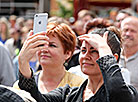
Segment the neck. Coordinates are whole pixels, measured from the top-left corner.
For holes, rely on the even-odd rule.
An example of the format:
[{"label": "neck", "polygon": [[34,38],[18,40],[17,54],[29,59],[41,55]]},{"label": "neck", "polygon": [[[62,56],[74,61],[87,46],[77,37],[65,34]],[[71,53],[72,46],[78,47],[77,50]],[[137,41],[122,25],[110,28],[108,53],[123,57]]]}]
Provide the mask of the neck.
[{"label": "neck", "polygon": [[127,47],[124,47],[123,55],[127,58],[128,58],[133,55],[138,51],[138,46],[131,47],[133,46],[129,47],[125,46]]},{"label": "neck", "polygon": [[56,68],[58,67],[54,68],[53,67],[51,68],[43,68],[42,66],[42,70],[43,69],[41,73],[41,78],[40,76],[41,80],[46,81],[55,81],[53,80],[57,81],[60,80],[64,77],[65,73],[65,69],[63,65],[62,67]]},{"label": "neck", "polygon": [[91,79],[89,76],[88,81],[87,88],[91,90],[94,94],[96,93],[103,83],[103,78],[101,73],[100,77],[99,75],[97,76],[93,76]]},{"label": "neck", "polygon": [[44,70],[42,66],[42,68],[43,70],[41,72],[39,76],[38,83],[38,87],[40,91],[40,92],[44,93],[49,92],[57,88],[60,83],[62,80],[65,74],[65,68],[64,67],[60,68],[45,68]]},{"label": "neck", "polygon": [[3,33],[1,33],[1,36],[2,40],[6,40],[6,35]]}]

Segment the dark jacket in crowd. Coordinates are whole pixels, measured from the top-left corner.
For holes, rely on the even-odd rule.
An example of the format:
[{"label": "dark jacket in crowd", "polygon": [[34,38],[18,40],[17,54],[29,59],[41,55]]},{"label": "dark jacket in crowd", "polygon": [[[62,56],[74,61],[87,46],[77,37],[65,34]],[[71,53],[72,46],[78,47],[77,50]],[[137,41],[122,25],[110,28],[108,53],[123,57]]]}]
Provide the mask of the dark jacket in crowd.
[{"label": "dark jacket in crowd", "polygon": [[[121,74],[120,69],[115,59],[112,55],[108,55],[98,59],[97,62],[99,65],[103,75],[104,83],[96,93],[95,95],[91,97],[87,100],[84,102],[138,102],[136,89],[132,86],[126,85]],[[24,90],[29,91],[27,92],[31,93],[32,97],[36,99],[37,102],[83,102],[83,93],[86,87],[87,83],[88,80],[87,80],[79,87],[74,87],[72,88],[67,85],[64,87],[58,88],[52,91],[47,94],[41,94],[38,90],[38,88],[35,82],[33,75],[32,76],[32,77],[28,79],[26,78],[20,73],[19,83],[19,87]]]}]

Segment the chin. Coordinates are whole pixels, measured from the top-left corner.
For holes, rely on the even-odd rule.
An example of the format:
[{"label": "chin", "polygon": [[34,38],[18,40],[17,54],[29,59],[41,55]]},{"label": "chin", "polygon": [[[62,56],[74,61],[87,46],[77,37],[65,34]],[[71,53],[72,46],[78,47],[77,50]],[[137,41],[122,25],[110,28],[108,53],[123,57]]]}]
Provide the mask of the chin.
[{"label": "chin", "polygon": [[96,70],[92,70],[84,68],[83,67],[82,71],[84,74],[89,76],[94,75],[95,76],[96,75],[100,75],[98,74],[102,73]]},{"label": "chin", "polygon": [[44,61],[42,61],[41,60],[40,65],[47,65],[48,63]]},{"label": "chin", "polygon": [[85,68],[83,68],[82,71],[84,74],[88,75],[92,72],[91,71]]}]

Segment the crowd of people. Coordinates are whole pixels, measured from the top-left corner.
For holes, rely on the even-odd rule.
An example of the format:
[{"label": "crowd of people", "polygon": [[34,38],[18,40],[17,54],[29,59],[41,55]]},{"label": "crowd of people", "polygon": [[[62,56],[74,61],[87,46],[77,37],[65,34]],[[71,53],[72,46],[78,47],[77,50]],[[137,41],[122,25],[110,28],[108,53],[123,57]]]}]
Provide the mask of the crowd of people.
[{"label": "crowd of people", "polygon": [[[79,11],[78,15],[78,19],[72,24],[67,20],[61,17],[54,16],[48,18],[47,32],[41,32],[33,35],[33,19],[26,19],[12,15],[9,18],[3,17],[0,18],[0,67],[1,72],[0,77],[0,91],[1,95],[0,96],[0,100],[10,102],[31,102],[98,102],[138,102],[138,76],[137,78],[138,70],[138,25],[138,21],[137,12],[136,12],[129,8],[125,9],[122,9],[117,12],[115,20],[108,18],[100,17],[91,11],[89,10],[83,10]],[[10,97],[9,99],[6,97]]]}]

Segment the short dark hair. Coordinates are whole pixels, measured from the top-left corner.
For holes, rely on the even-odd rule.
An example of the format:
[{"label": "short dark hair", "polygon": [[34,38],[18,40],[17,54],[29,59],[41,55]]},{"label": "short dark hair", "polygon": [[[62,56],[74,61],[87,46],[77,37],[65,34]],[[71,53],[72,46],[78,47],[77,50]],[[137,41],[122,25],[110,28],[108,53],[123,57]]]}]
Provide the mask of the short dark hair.
[{"label": "short dark hair", "polygon": [[128,16],[132,16],[134,12],[133,11],[132,9],[128,8],[124,9],[120,9],[122,10],[118,11],[118,13],[124,13],[128,15]]},{"label": "short dark hair", "polygon": [[93,12],[89,10],[83,9],[84,10],[80,10],[78,13],[78,18],[79,20],[88,15],[89,15],[93,18],[97,17],[95,16],[97,15]]},{"label": "short dark hair", "polygon": [[105,28],[113,25],[108,19],[97,17],[99,18],[95,18],[92,20],[88,20],[90,21],[86,22],[85,26],[84,24],[85,33],[88,33],[89,30],[95,28]]},{"label": "short dark hair", "polygon": [[[95,29],[88,34],[98,34],[102,36],[103,36],[103,35],[107,30],[108,32],[108,34],[107,43],[111,49],[111,50],[113,54],[117,53],[118,55],[118,57],[117,62],[118,62],[120,58],[121,48],[121,40],[118,35],[119,34],[115,34],[117,33],[113,31],[108,29],[109,28],[97,28]],[[77,45],[81,46],[82,43],[78,41],[79,44]]]},{"label": "short dark hair", "polygon": [[98,28],[89,33],[92,34],[98,34],[102,36],[103,36],[103,35],[107,30],[108,32],[108,34],[107,43],[111,49],[111,50],[113,54],[117,53],[119,57],[117,61],[119,61],[121,50],[121,44],[120,37],[119,39],[116,33],[112,31],[107,29],[108,28]]}]

